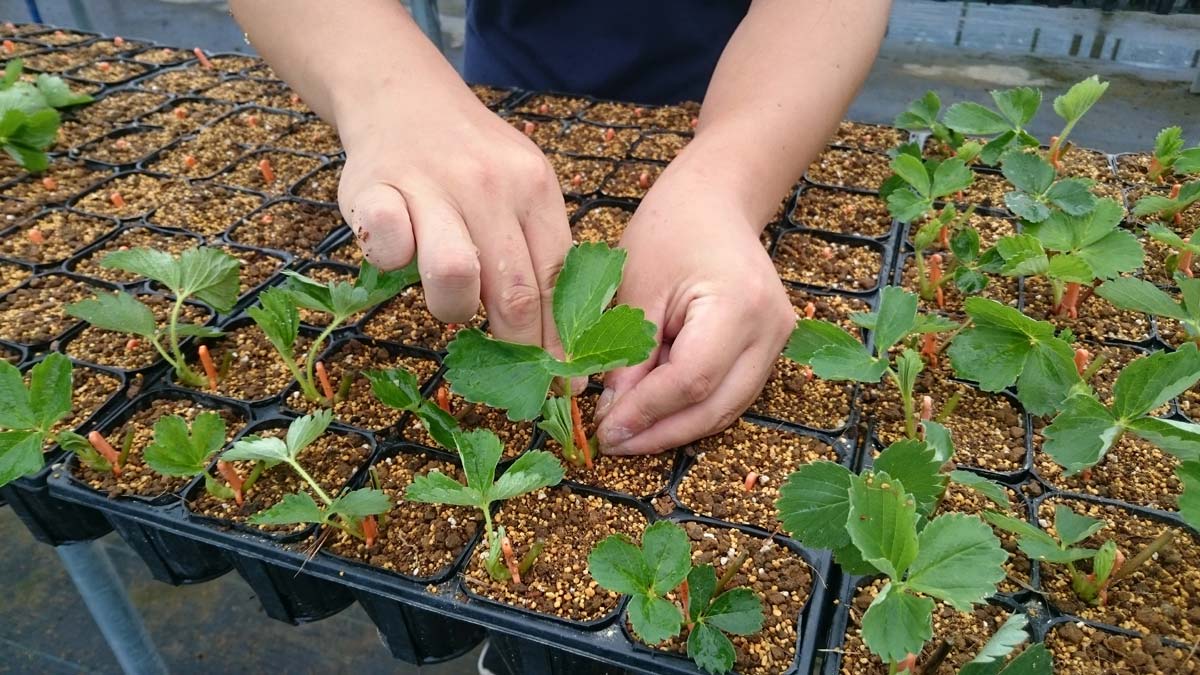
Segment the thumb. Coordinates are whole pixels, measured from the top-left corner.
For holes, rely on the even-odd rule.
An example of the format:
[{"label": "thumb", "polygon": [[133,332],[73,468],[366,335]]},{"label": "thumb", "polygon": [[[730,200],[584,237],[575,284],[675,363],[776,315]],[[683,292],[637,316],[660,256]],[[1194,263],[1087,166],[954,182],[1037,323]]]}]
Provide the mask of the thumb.
[{"label": "thumb", "polygon": [[352,195],[347,206],[343,200],[342,211],[367,260],[384,271],[394,270],[403,267],[412,261],[416,252],[415,239],[406,201],[403,195],[396,189],[384,183],[372,183]]}]

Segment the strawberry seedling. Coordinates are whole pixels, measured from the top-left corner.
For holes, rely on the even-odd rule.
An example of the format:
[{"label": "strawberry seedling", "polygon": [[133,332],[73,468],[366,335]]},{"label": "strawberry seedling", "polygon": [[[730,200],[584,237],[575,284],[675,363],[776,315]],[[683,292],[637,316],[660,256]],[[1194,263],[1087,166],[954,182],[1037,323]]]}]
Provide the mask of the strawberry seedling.
[{"label": "strawberry seedling", "polygon": [[[542,427],[564,447],[564,456],[574,463],[591,464],[592,456],[575,397],[571,393],[570,380],[643,362],[654,348],[656,327],[644,318],[644,311],[621,304],[606,310],[620,284],[626,253],[602,243],[586,243],[574,247],[568,252],[553,292],[553,317],[566,357],[560,360],[541,347],[511,343],[490,338],[477,328],[459,332],[448,347],[446,379],[454,392],[470,401],[504,409],[511,420],[529,420],[544,412],[546,419]],[[552,384],[562,393],[564,401],[546,400]],[[565,412],[569,411],[571,422],[568,428]]]},{"label": "strawberry seedling", "polygon": [[14,59],[6,64],[0,84],[0,147],[23,168],[35,173],[45,171],[50,161],[45,151],[56,141],[60,120],[58,109],[80,105],[93,100],[89,95],[73,93],[61,77],[40,73],[34,83],[22,81],[23,63],[22,59]]},{"label": "strawberry seedling", "polygon": [[[727,588],[746,559],[744,555],[733,561],[719,580],[712,565],[692,566],[690,540],[681,526],[668,521],[661,521],[646,527],[640,548],[624,535],[612,535],[597,544],[588,556],[588,571],[601,587],[630,596],[628,616],[635,635],[648,644],[653,645],[678,635],[687,627],[687,655],[704,671],[715,674],[731,671],[735,659],[734,647],[726,634],[751,635],[761,630],[764,616],[761,599],[748,588]],[[677,589],[682,608],[664,596]]]},{"label": "strawberry seedling", "polygon": [[1042,94],[1040,90],[1027,87],[1019,87],[1007,90],[994,90],[989,93],[996,105],[997,111],[975,102],[961,102],[953,104],[947,109],[944,120],[946,126],[958,134],[992,137],[980,150],[980,160],[987,164],[995,165],[1000,157],[1010,150],[1039,146],[1039,141],[1024,129],[1035,116],[1041,104]]},{"label": "strawberry seedling", "polygon": [[1184,185],[1175,184],[1168,196],[1152,194],[1140,198],[1133,208],[1133,214],[1141,218],[1152,217],[1158,219],[1167,224],[1182,225],[1182,213],[1192,205],[1200,201],[1200,181],[1195,181]]},{"label": "strawberry seedling", "polygon": [[[968,163],[979,154],[981,147],[977,142],[969,141],[960,133],[950,128],[937,119],[941,110],[941,101],[935,91],[927,91],[923,96],[910,104],[907,109],[895,118],[894,125],[901,129],[916,132],[928,132],[940,144],[939,154],[943,156],[955,156]],[[921,155],[919,149],[916,154]]]},{"label": "strawberry seedling", "polygon": [[[971,661],[964,665],[959,671],[959,675],[1053,675],[1054,670],[1053,658],[1043,642],[1033,645],[1023,650],[1006,663],[1006,659],[1019,647],[1030,638],[1026,629],[1029,619],[1023,614],[1013,614],[997,630]],[[923,665],[923,673],[936,673],[941,662],[935,663],[931,660]]]},{"label": "strawberry seedling", "polygon": [[[317,372],[317,357],[331,334],[353,316],[387,301],[418,280],[415,263],[391,272],[383,272],[364,260],[355,282],[337,281],[321,283],[295,272],[285,272],[290,278],[282,288],[270,288],[259,295],[260,304],[246,311],[261,329],[299,385],[302,393],[308,400],[330,406],[336,402],[336,390],[327,377],[319,378]],[[310,346],[302,359],[294,350],[300,328],[300,308],[329,314],[331,319]]]},{"label": "strawberry seedling", "polygon": [[[200,413],[190,427],[184,418],[174,415],[163,417],[156,421],[153,432],[155,441],[143,451],[143,459],[150,468],[165,476],[188,478],[204,474],[212,459],[225,444],[226,430],[225,422],[219,414],[211,411]],[[226,493],[219,484],[206,475],[206,488],[217,497],[224,497]]]},{"label": "strawberry seedling", "polygon": [[1125,214],[1124,207],[1111,198],[1096,201],[1093,209],[1079,216],[1056,210],[1037,223],[1023,221],[1024,233],[1001,238],[994,247],[998,254],[989,270],[1008,276],[1041,276],[1049,283],[1053,294],[1053,309],[1058,316],[1077,318],[1082,287],[1091,288],[1097,280],[1109,280],[1142,266],[1145,253],[1141,244],[1133,234],[1119,226]]},{"label": "strawberry seedling", "polygon": [[413,413],[422,423],[432,438],[446,449],[452,451],[456,451],[456,442],[454,435],[459,429],[458,420],[436,403],[422,396],[419,383],[414,375],[402,369],[377,370],[364,372],[371,384],[373,393],[378,400],[392,408]]},{"label": "strawberry seedling", "polygon": [[[814,375],[828,380],[879,383],[885,376],[898,386],[904,410],[906,435],[910,438],[917,438],[917,420],[913,390],[917,377],[924,366],[921,356],[913,348],[917,337],[957,329],[956,323],[935,315],[919,314],[917,310],[918,297],[897,287],[885,287],[881,293],[879,307],[875,312],[852,315],[851,319],[858,325],[874,332],[873,352],[838,325],[827,321],[812,319],[800,319],[783,353],[786,357],[802,365],[811,367]],[[897,354],[892,354],[892,348],[904,341],[912,342]]]},{"label": "strawberry seedling", "polygon": [[[1200,230],[1196,231],[1186,240],[1164,225],[1157,223],[1152,223],[1146,227],[1146,235],[1170,248],[1172,252],[1165,261],[1165,268],[1168,275],[1174,277],[1177,272],[1188,278],[1194,277],[1193,267],[1196,254],[1200,252]],[[1200,190],[1197,190],[1197,196],[1200,197]],[[1200,183],[1195,184],[1200,188]]]},{"label": "strawberry seedling", "polygon": [[907,668],[933,634],[934,597],[965,613],[994,593],[1005,574],[1002,565],[1008,557],[991,528],[976,516],[953,514],[931,517],[947,482],[935,448],[921,441],[904,440],[890,446],[877,458],[873,469],[858,475],[837,464],[822,460],[804,466],[790,475],[776,504],[783,528],[807,546],[832,550],[840,566],[849,574],[884,574],[889,580],[862,617],[862,638],[869,650],[889,665],[889,673],[896,673],[902,663]]},{"label": "strawberry seedling", "polygon": [[1057,173],[1061,168],[1061,160],[1067,153],[1070,147],[1068,137],[1075,126],[1107,90],[1109,83],[1100,81],[1097,75],[1092,76],[1074,85],[1065,93],[1055,98],[1053,104],[1054,111],[1065,123],[1063,129],[1051,139],[1051,143],[1047,151],[1047,158]]},{"label": "strawberry seedling", "polygon": [[160,327],[151,309],[126,292],[102,293],[93,298],[69,305],[66,312],[101,329],[133,335],[147,340],[174,369],[180,382],[191,387],[203,387],[210,380],[189,366],[182,352],[181,340],[186,337],[212,338],[224,335],[221,331],[205,326],[181,322],[181,315],[185,302],[194,297],[221,313],[230,312],[238,297],[240,261],[221,250],[205,247],[197,247],[185,251],[177,257],[162,251],[146,248],[119,250],[108,254],[100,263],[103,268],[117,269],[148,278],[165,286],[174,298],[166,325]]},{"label": "strawberry seedling", "polygon": [[[1071,578],[1073,591],[1079,599],[1092,605],[1105,605],[1111,584],[1129,576],[1174,539],[1175,532],[1169,528],[1132,558],[1126,559],[1114,540],[1107,540],[1098,550],[1076,546],[1106,526],[1105,521],[1078,514],[1066,506],[1056,504],[1054,512],[1054,528],[1057,533],[1055,537],[1025,521],[989,511],[983,515],[990,523],[1017,536],[1018,547],[1031,558],[1046,564],[1066,565]],[[1090,560],[1091,573],[1082,571],[1075,563]]]},{"label": "strawberry seedling", "polygon": [[1105,299],[1118,308],[1145,313],[1178,321],[1189,337],[1195,342],[1200,343],[1200,279],[1189,278],[1177,272],[1175,279],[1181,294],[1179,302],[1152,283],[1143,279],[1124,277],[1106,282],[1096,289],[1096,294]]},{"label": "strawberry seedling", "polygon": [[[369,529],[364,529],[364,520],[388,512],[391,507],[390,500],[382,490],[371,488],[360,488],[331,497],[299,462],[299,454],[324,434],[333,418],[331,410],[324,410],[315,414],[298,418],[290,424],[285,438],[248,436],[234,443],[232,447],[222,455],[222,460],[230,462],[239,460],[261,462],[271,466],[283,464],[297,474],[307,485],[310,490],[285,495],[279,503],[250,517],[249,523],[257,525],[278,525],[311,524],[334,527],[358,538],[367,540],[368,547],[373,543],[367,536]],[[321,501],[314,500],[313,494]]]},{"label": "strawberry seedling", "polygon": [[497,479],[494,473],[504,450],[499,438],[491,431],[477,430],[468,432],[455,431],[452,437],[466,477],[466,486],[437,470],[415,478],[406,490],[405,499],[415,502],[473,507],[483,513],[487,551],[483,561],[486,569],[494,580],[520,583],[521,575],[531,570],[544,545],[539,541],[518,561],[503,526],[494,526],[491,511],[493,504],[560,483],[564,474],[562,466],[552,454],[544,451],[530,451],[523,454]]},{"label": "strawberry seedling", "polygon": [[1050,217],[1053,212],[1062,211],[1073,216],[1084,216],[1096,207],[1096,197],[1091,193],[1092,181],[1081,178],[1056,179],[1056,170],[1050,162],[1035,153],[1019,151],[1010,151],[1001,158],[1001,172],[1016,190],[1005,193],[1005,203],[1012,213],[1028,223],[1041,223]]},{"label": "strawberry seedling", "polygon": [[88,442],[77,434],[67,430],[55,432],[54,428],[72,412],[72,364],[66,356],[52,351],[47,357],[29,370],[29,385],[25,385],[21,372],[7,361],[0,361],[0,429],[0,487],[18,478],[35,473],[43,467],[43,447],[50,441],[57,442],[65,448],[87,447]]},{"label": "strawberry seedling", "polygon": [[1184,149],[1181,127],[1173,126],[1163,129],[1156,137],[1153,153],[1147,173],[1147,178],[1161,184],[1168,175],[1182,176],[1200,173],[1200,146]]},{"label": "strawberry seedling", "polygon": [[1184,492],[1179,501],[1180,514],[1191,527],[1200,526],[1200,425],[1155,417],[1150,413],[1200,381],[1200,350],[1191,342],[1173,352],[1159,352],[1134,360],[1119,373],[1112,389],[1113,401],[1111,406],[1105,406],[1090,392],[1078,392],[1066,400],[1061,410],[1044,432],[1044,451],[1065,469],[1065,475],[1070,476],[1087,470],[1103,461],[1107,453],[1125,433],[1129,433],[1177,457],[1182,462],[1176,471],[1184,486]]}]

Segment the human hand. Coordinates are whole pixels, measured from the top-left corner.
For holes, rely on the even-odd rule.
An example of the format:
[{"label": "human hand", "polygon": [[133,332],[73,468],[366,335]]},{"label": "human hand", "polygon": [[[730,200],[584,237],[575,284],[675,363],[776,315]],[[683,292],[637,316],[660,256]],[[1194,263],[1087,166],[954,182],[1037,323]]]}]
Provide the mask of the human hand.
[{"label": "human hand", "polygon": [[653,453],[679,446],[727,427],[758,395],[797,320],[771,260],[758,238],[760,227],[728,194],[683,170],[673,173],[669,167],[645,198],[627,227],[621,243],[629,253],[618,301],[645,309],[647,318],[659,326],[659,349],[644,363],[610,373],[596,410],[600,446],[603,453],[623,455]]},{"label": "human hand", "polygon": [[407,265],[416,253],[427,305],[432,315],[445,322],[464,322],[473,317],[482,299],[492,332],[500,339],[544,346],[554,352],[560,348],[551,312],[552,285],[572,240],[556,175],[542,153],[529,139],[481,105],[465,86],[415,97],[413,91],[347,106],[336,115],[347,156],[339,188],[339,204],[367,259],[386,271]]}]

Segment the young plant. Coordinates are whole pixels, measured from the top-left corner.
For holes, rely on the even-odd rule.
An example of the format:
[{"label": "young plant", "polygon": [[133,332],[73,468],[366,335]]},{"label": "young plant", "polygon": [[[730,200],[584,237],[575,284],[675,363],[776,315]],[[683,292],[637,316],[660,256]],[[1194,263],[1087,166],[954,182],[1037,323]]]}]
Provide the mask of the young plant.
[{"label": "young plant", "polygon": [[[959,675],[1053,675],[1054,671],[1052,655],[1043,643],[1033,645],[1023,650],[1005,665],[1005,659],[1030,638],[1026,630],[1028,619],[1024,614],[1013,614],[997,630],[976,656],[959,670]],[[937,672],[937,664],[930,662],[923,665],[923,672],[932,673]]]},{"label": "young plant", "polygon": [[[279,503],[250,517],[248,522],[257,525],[288,525],[306,523],[335,527],[367,542],[368,547],[374,543],[364,527],[364,520],[388,512],[391,507],[390,500],[382,490],[371,488],[361,488],[331,497],[299,462],[299,454],[324,434],[333,418],[330,409],[296,419],[290,424],[285,438],[248,436],[234,443],[232,447],[221,456],[226,463],[239,460],[261,462],[271,466],[285,464],[305,482],[311,492],[303,491],[285,495]],[[313,494],[321,501],[314,500]]]},{"label": "young plant", "polygon": [[1073,216],[1084,216],[1096,207],[1096,197],[1091,193],[1092,181],[1081,178],[1056,179],[1056,168],[1049,162],[1036,153],[1020,151],[1010,151],[1001,158],[1001,172],[1016,190],[1005,193],[1005,202],[1011,212],[1027,223],[1041,223],[1050,217],[1053,212],[1061,211]]},{"label": "young plant", "polygon": [[989,526],[976,516],[953,513],[931,518],[946,484],[935,449],[923,441],[903,440],[891,446],[877,458],[873,468],[858,476],[839,464],[822,460],[803,466],[787,478],[776,504],[783,528],[807,546],[832,550],[840,566],[848,574],[881,574],[890,579],[862,617],[862,636],[866,646],[896,673],[902,663],[910,664],[933,634],[932,618],[935,597],[963,613],[995,593],[1004,575],[1002,565],[1008,556]]},{"label": "young plant", "polygon": [[60,118],[56,109],[88,103],[93,100],[89,95],[74,93],[60,77],[40,73],[34,83],[21,81],[23,62],[19,58],[6,63],[0,85],[0,147],[15,161],[30,172],[42,172],[49,166],[49,160],[46,151],[56,141]]},{"label": "young plant", "polygon": [[1043,450],[1065,469],[1065,475],[1070,476],[1087,470],[1101,462],[1112,447],[1127,432],[1177,457],[1182,462],[1176,471],[1184,485],[1184,493],[1179,502],[1181,517],[1192,527],[1200,526],[1200,425],[1154,417],[1152,411],[1194,386],[1200,379],[1200,350],[1191,342],[1173,352],[1158,352],[1132,361],[1120,372],[1112,389],[1113,401],[1111,406],[1104,406],[1091,392],[1079,392],[1067,399],[1061,411],[1044,431]]},{"label": "young plant", "polygon": [[1053,296],[1053,309],[1057,315],[1077,318],[1082,287],[1092,287],[1097,280],[1109,280],[1142,266],[1145,253],[1143,247],[1134,235],[1119,226],[1125,214],[1124,208],[1114,200],[1105,198],[1097,201],[1094,208],[1082,216],[1075,216],[1056,210],[1039,223],[1024,223],[1025,231],[1021,234],[1004,237],[995,246],[998,256],[994,270],[1007,276],[1042,276],[1051,287]]},{"label": "young plant", "polygon": [[811,367],[814,375],[828,380],[879,383],[885,376],[897,385],[904,409],[905,431],[908,438],[917,438],[917,420],[913,390],[917,377],[924,366],[921,356],[909,344],[898,354],[891,353],[893,347],[910,338],[953,330],[958,324],[938,316],[917,313],[917,296],[897,287],[885,287],[881,293],[878,311],[852,315],[852,320],[861,327],[874,331],[874,351],[868,350],[864,344],[837,325],[823,320],[809,319],[799,320],[784,351],[786,357],[802,365]]},{"label": "young plant", "polygon": [[[1017,536],[1018,547],[1033,559],[1049,564],[1066,565],[1071,578],[1073,591],[1079,599],[1092,605],[1104,605],[1107,601],[1107,594],[1111,584],[1130,575],[1156,553],[1171,542],[1175,534],[1173,530],[1166,530],[1131,559],[1127,560],[1114,540],[1107,540],[1098,550],[1075,546],[1106,526],[1105,521],[1081,515],[1062,505],[1055,505],[1054,526],[1057,538],[1025,521],[988,511],[983,515],[990,523]],[[1085,573],[1077,567],[1076,562],[1090,561],[1091,572]]]},{"label": "young plant", "polygon": [[209,386],[215,388],[216,370],[207,359],[204,364],[206,373],[202,375],[189,366],[182,352],[181,340],[186,337],[214,338],[224,334],[215,328],[182,322],[181,313],[187,300],[196,298],[220,313],[230,312],[238,298],[240,261],[221,250],[205,247],[197,247],[185,251],[177,257],[163,251],[146,248],[119,250],[108,254],[100,263],[102,267],[121,270],[148,278],[165,286],[174,298],[165,326],[159,326],[152,310],[126,292],[102,293],[93,298],[69,305],[65,312],[102,329],[133,335],[146,339],[173,368],[180,382],[191,387]]},{"label": "young plant", "polygon": [[1117,308],[1145,313],[1178,321],[1192,340],[1200,343],[1200,279],[1191,278],[1178,273],[1174,277],[1182,298],[1178,301],[1152,283],[1143,279],[1124,277],[1106,282],[1096,289],[1096,294],[1107,300]]},{"label": "young plant", "polygon": [[[687,626],[687,655],[704,671],[715,674],[731,671],[735,658],[734,646],[725,634],[750,635],[761,630],[764,616],[761,599],[748,588],[727,588],[747,557],[736,558],[719,580],[712,565],[692,566],[690,540],[681,526],[668,521],[658,521],[645,529],[640,548],[623,534],[612,535],[597,544],[588,556],[588,571],[602,588],[631,596],[628,613],[631,626],[639,638],[651,646],[678,635]],[[666,599],[667,594],[676,589],[683,607]]]},{"label": "young plant", "polygon": [[941,109],[941,100],[935,91],[927,91],[922,97],[909,104],[906,110],[895,118],[894,125],[901,129],[916,132],[929,132],[933,138],[940,143],[942,155],[954,155],[966,142],[965,137],[938,120]]},{"label": "young plant", "polygon": [[996,105],[997,111],[973,102],[957,102],[947,109],[944,123],[956,133],[977,136],[992,137],[982,148],[980,158],[985,164],[994,165],[1007,150],[1039,146],[1039,141],[1024,129],[1035,116],[1041,104],[1042,94],[1040,90],[1027,87],[1019,87],[1007,90],[994,90],[989,93]]},{"label": "young plant", "polygon": [[[331,334],[352,316],[385,302],[419,279],[415,264],[390,272],[382,272],[365,260],[354,283],[338,280],[322,283],[295,272],[285,272],[290,278],[285,286],[266,290],[259,295],[260,305],[248,309],[248,313],[261,329],[299,385],[302,393],[308,400],[330,406],[336,402],[337,393],[327,377],[319,377],[316,359]],[[317,338],[310,343],[307,353],[301,359],[294,349],[300,326],[299,308],[329,314],[331,318]]]},{"label": "young plant", "polygon": [[[1175,225],[1182,225],[1182,213],[1192,205],[1200,201],[1200,181],[1196,181],[1183,185],[1175,184],[1168,196],[1151,194],[1140,198],[1133,208],[1133,214],[1141,218],[1152,217],[1159,219],[1164,223],[1171,223]],[[1166,228],[1159,226],[1162,230]]]},{"label": "young plant", "polygon": [[491,510],[492,504],[560,483],[564,474],[562,466],[552,454],[544,451],[530,451],[523,454],[497,479],[494,473],[503,453],[502,443],[493,432],[484,429],[467,432],[454,431],[453,438],[467,481],[465,485],[436,470],[422,476],[417,476],[407,489],[405,495],[406,500],[423,503],[455,505],[476,508],[483,514],[487,552],[483,562],[490,576],[497,581],[512,580],[520,584],[521,575],[532,567],[543,547],[543,542],[536,542],[521,560],[517,561],[504,527],[493,525]]},{"label": "young plant", "polygon": [[1051,138],[1051,143],[1047,151],[1047,158],[1056,172],[1060,170],[1060,161],[1070,148],[1068,137],[1075,126],[1107,90],[1109,83],[1100,81],[1097,75],[1092,76],[1074,85],[1064,94],[1055,98],[1053,104],[1054,111],[1065,123],[1059,134]]},{"label": "young plant", "polygon": [[72,364],[66,356],[53,351],[29,370],[29,387],[24,384],[22,373],[8,361],[0,361],[0,472],[0,487],[18,478],[35,473],[44,465],[43,450],[47,442],[54,441],[65,447],[87,446],[87,441],[71,431],[54,432],[54,428],[71,413],[72,405]]},{"label": "young plant", "polygon": [[992,300],[981,298],[968,298],[964,306],[971,323],[951,342],[948,351],[953,369],[958,377],[975,382],[986,392],[1000,392],[1016,384],[1017,397],[1028,412],[1037,415],[1051,414],[1061,409],[1063,401],[1084,385],[1074,361],[1075,353],[1066,339],[1057,335],[1053,326],[1047,322],[1030,319],[1016,309]]},{"label": "young plant", "polygon": [[185,419],[176,415],[161,417],[154,425],[154,442],[143,450],[143,459],[150,468],[164,476],[190,478],[204,473],[213,458],[225,444],[226,432],[225,422],[218,413],[209,411],[198,414],[190,427]]},{"label": "young plant", "polygon": [[449,451],[456,451],[456,442],[454,434],[459,430],[458,420],[436,403],[422,396],[419,383],[414,375],[403,369],[390,369],[364,372],[371,384],[372,390],[377,399],[392,408],[413,413],[422,423],[432,438]]},{"label": "young plant", "polygon": [[[571,393],[570,380],[643,362],[655,348],[656,325],[644,319],[644,311],[621,304],[606,310],[620,284],[626,253],[602,243],[584,243],[569,250],[553,291],[553,317],[566,357],[560,360],[540,347],[511,343],[490,338],[477,328],[459,332],[448,347],[446,379],[454,392],[471,402],[505,409],[511,420],[530,420],[543,411],[547,420],[543,427],[564,447],[564,456],[577,464],[580,460],[591,467],[592,457],[575,397]],[[565,402],[546,402],[553,383]],[[567,427],[565,410],[570,412],[571,424]]]},{"label": "young plant", "polygon": [[1162,183],[1167,176],[1174,175],[1181,176],[1200,173],[1200,146],[1184,149],[1181,127],[1175,126],[1163,129],[1156,137],[1153,153],[1147,173],[1150,180]]}]

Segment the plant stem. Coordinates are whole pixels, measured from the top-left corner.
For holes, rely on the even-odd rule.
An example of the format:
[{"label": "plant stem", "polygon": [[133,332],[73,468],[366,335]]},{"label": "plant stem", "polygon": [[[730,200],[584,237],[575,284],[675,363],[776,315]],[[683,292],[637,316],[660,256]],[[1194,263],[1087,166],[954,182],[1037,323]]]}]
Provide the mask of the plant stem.
[{"label": "plant stem", "polygon": [[575,442],[583,456],[586,468],[591,471],[594,467],[586,433],[583,427],[581,413],[578,404],[577,399],[574,395],[570,395],[570,403],[572,422],[572,430]]},{"label": "plant stem", "polygon": [[327,506],[331,505],[333,501],[320,486],[296,460],[293,459],[286,462],[306,481],[316,494]]},{"label": "plant stem", "polygon": [[946,402],[942,407],[938,414],[933,421],[942,423],[952,415],[960,403],[962,398],[962,391],[956,391]]},{"label": "plant stem", "polygon": [[713,593],[713,599],[723,593],[741,568],[749,558],[749,550],[745,549],[738,556],[726,569],[718,581]]},{"label": "plant stem", "polygon": [[179,345],[177,326],[184,303],[184,297],[180,296],[176,298],[168,319],[168,335],[169,347],[175,358],[175,369],[181,381],[189,386],[203,386],[205,380],[188,366]]},{"label": "plant stem", "polygon": [[918,289],[920,297],[924,300],[928,301],[932,299],[932,293],[929,287],[923,250],[919,250],[914,253],[914,257],[916,266],[916,274],[918,282]]},{"label": "plant stem", "polygon": [[915,440],[918,439],[916,426],[914,402],[912,392],[905,389],[901,384],[898,375],[893,369],[889,368],[886,373],[896,384],[902,400],[905,431],[907,438]]},{"label": "plant stem", "polygon": [[1156,553],[1166,546],[1171,543],[1176,533],[1174,529],[1167,529],[1134,556],[1112,573],[1110,580],[1114,582],[1129,576],[1152,557]]},{"label": "plant stem", "polygon": [[122,448],[118,457],[118,463],[123,468],[126,464],[133,445],[134,437],[134,430],[131,428],[127,430],[122,439]]},{"label": "plant stem", "polygon": [[249,475],[244,481],[242,486],[243,494],[248,493],[253,486],[266,469],[266,464],[262,461],[257,461],[253,467]]},{"label": "plant stem", "polygon": [[324,341],[339,327],[346,317],[335,317],[318,336],[311,345],[306,356],[304,367],[304,378],[301,386],[309,400],[320,402],[321,396],[316,388],[314,371],[316,358]]},{"label": "plant stem", "polygon": [[935,674],[951,651],[951,646],[945,639],[939,639],[938,644],[925,664],[921,665],[918,671],[920,675]]},{"label": "plant stem", "polygon": [[1092,359],[1092,360],[1082,373],[1081,377],[1084,382],[1089,382],[1096,374],[1103,365],[1107,362],[1108,358],[1105,354],[1099,354]]}]

